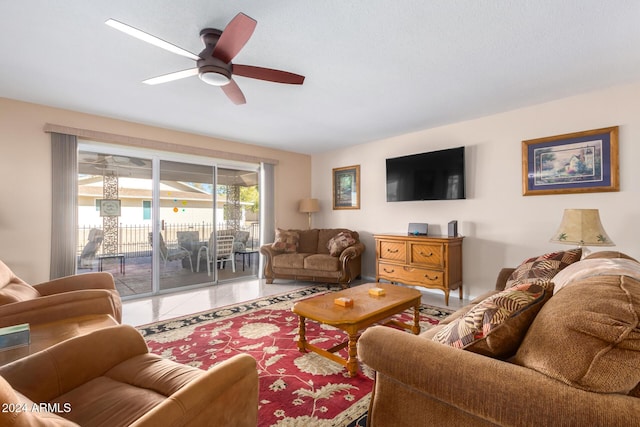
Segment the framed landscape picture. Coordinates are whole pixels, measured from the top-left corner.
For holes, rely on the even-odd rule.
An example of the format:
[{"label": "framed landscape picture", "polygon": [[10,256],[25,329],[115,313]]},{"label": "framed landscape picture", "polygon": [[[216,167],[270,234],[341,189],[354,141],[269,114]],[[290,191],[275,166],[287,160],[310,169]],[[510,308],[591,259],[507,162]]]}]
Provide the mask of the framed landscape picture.
[{"label": "framed landscape picture", "polygon": [[333,168],[333,209],[360,209],[360,166],[358,165],[338,168]]},{"label": "framed landscape picture", "polygon": [[562,194],[596,192],[619,191],[618,134],[618,126],[542,138],[522,141],[522,171],[523,195]]}]

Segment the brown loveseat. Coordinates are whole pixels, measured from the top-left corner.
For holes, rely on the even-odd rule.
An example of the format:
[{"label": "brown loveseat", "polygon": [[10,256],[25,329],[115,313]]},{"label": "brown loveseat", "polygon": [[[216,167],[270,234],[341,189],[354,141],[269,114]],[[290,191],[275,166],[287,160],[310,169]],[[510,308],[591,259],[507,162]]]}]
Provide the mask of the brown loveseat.
[{"label": "brown loveseat", "polygon": [[[348,287],[351,282],[361,274],[361,255],[366,247],[360,242],[358,233],[347,229],[312,229],[308,230],[278,230],[282,234],[286,234],[293,239],[286,250],[281,250],[277,247],[278,233],[276,237],[276,243],[263,245],[260,249],[261,254],[265,256],[264,273],[267,283],[273,283],[273,279],[287,279],[339,284],[344,288]],[[337,238],[340,233],[349,233],[354,241],[350,246],[338,253],[331,255],[328,245],[332,239]]]},{"label": "brown loveseat", "polygon": [[0,327],[15,325],[20,323],[41,324],[79,316],[102,314],[110,315],[119,323],[122,317],[122,306],[120,297],[116,289],[112,275],[105,272],[90,273],[65,277],[34,285],[29,285],[14,274],[8,266],[0,260]]},{"label": "brown loveseat", "polygon": [[257,422],[258,398],[258,377],[255,360],[249,355],[237,355],[205,371],[176,363],[149,353],[143,337],[131,326],[121,325],[102,329],[66,341],[0,368],[0,402],[6,410],[0,411],[0,425],[15,427],[40,426],[131,426],[168,427],[191,426],[255,426]]},{"label": "brown loveseat", "polygon": [[[638,425],[640,410],[640,266],[638,262],[623,255],[602,251],[570,265],[552,277],[556,289],[523,333],[523,338],[511,355],[504,357],[488,357],[480,353],[491,350],[488,335],[480,349],[468,351],[433,341],[435,337],[484,299],[479,297],[471,305],[453,314],[444,322],[418,336],[379,326],[368,329],[360,338],[358,352],[362,361],[377,372],[368,421],[372,427],[429,425],[448,426],[621,426]],[[513,269],[501,271],[495,292],[502,290]],[[502,339],[515,333],[515,328],[505,326],[495,330]]]}]

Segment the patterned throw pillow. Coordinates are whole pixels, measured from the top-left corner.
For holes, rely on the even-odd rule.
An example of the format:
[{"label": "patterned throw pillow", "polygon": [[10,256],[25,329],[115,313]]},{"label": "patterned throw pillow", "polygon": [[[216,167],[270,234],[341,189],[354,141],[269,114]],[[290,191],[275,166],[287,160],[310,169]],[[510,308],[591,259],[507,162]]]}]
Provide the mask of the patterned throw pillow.
[{"label": "patterned throw pillow", "polygon": [[329,251],[331,256],[337,257],[341,254],[343,250],[352,245],[356,243],[356,241],[349,232],[341,232],[329,240],[327,247]]},{"label": "patterned throw pillow", "polygon": [[541,307],[553,294],[553,283],[543,282],[519,284],[491,296],[482,301],[469,310],[466,314],[448,324],[435,335],[432,340],[452,347],[459,348],[496,358],[507,358],[515,354],[528,329]]},{"label": "patterned throw pillow", "polygon": [[560,271],[569,265],[580,260],[582,253],[582,248],[577,248],[572,250],[549,253],[540,256],[527,259],[514,271],[506,282],[505,289],[512,287],[517,284],[550,280]]},{"label": "patterned throw pillow", "polygon": [[297,247],[299,239],[299,233],[296,231],[291,231],[283,230],[278,228],[276,231],[275,241],[272,244],[272,248],[277,251],[288,253],[294,253],[297,251]]}]

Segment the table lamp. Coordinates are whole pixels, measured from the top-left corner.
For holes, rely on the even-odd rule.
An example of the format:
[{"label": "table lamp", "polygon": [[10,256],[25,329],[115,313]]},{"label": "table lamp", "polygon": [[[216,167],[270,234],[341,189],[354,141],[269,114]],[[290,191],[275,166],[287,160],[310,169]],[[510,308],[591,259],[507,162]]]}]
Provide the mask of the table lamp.
[{"label": "table lamp", "polygon": [[299,206],[299,212],[308,214],[308,224],[310,230],[311,228],[311,213],[319,211],[319,204],[318,199],[312,198],[308,198],[300,201]]},{"label": "table lamp", "polygon": [[583,258],[589,251],[584,246],[615,246],[604,230],[600,220],[598,209],[565,209],[561,223],[558,229],[551,239],[551,242],[566,244],[576,244],[583,250],[582,254]]}]

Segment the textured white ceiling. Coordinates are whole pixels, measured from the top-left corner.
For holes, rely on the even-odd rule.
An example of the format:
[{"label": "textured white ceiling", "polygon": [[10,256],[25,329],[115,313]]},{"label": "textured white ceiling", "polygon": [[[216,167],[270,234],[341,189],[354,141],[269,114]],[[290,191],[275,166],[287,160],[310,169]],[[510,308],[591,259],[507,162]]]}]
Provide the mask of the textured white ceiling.
[{"label": "textured white ceiling", "polygon": [[[640,79],[640,0],[540,0],[534,1],[468,0],[435,1],[415,0],[182,0],[0,0],[0,96],[194,133],[304,153],[316,153],[517,108]],[[255,33],[233,62],[286,70],[307,76],[303,86],[284,85],[236,77],[248,103],[239,107],[231,103],[218,88],[207,85],[195,77],[155,86],[141,84],[144,79],[192,67],[194,62],[128,36],[103,24],[109,18],[120,20],[198,54],[202,47],[198,32],[205,27],[223,28],[240,11],[259,21]]]}]

